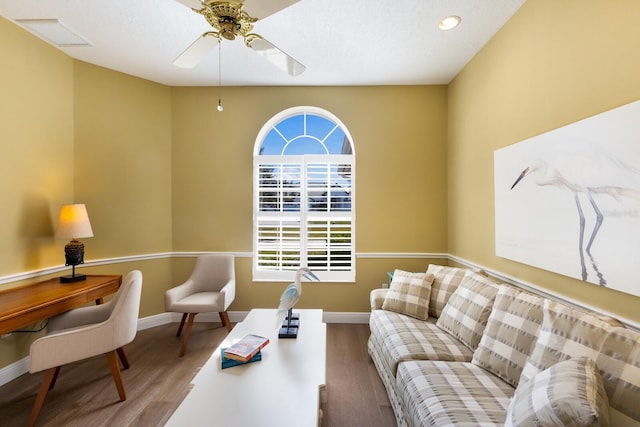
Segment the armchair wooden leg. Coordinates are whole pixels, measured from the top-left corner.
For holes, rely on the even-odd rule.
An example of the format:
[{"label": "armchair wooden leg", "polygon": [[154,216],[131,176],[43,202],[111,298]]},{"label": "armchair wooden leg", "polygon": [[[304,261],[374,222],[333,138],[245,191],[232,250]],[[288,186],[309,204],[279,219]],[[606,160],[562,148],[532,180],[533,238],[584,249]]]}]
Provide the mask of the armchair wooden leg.
[{"label": "armchair wooden leg", "polygon": [[117,353],[116,351],[110,351],[107,355],[113,378],[121,401],[126,401],[126,396],[124,386],[120,372]]},{"label": "armchair wooden leg", "polygon": [[57,377],[60,367],[55,367],[49,369],[46,371],[33,407],[30,417],[28,421],[28,426],[30,427],[34,426],[37,418],[44,402],[46,396],[49,389],[51,389]]},{"label": "armchair wooden leg", "polygon": [[229,332],[232,330],[232,326],[228,316],[227,310],[219,313],[221,321],[224,327],[225,325],[226,327],[226,328]]},{"label": "armchair wooden leg", "polygon": [[55,372],[50,384],[49,389],[50,390],[52,390],[54,387],[58,376],[61,368],[61,366],[59,366],[53,369],[55,369]]},{"label": "armchair wooden leg", "polygon": [[184,337],[183,338],[183,342],[182,344],[180,353],[180,357],[183,357],[186,352],[187,345],[188,341],[191,331],[195,316],[198,313],[189,313]]},{"label": "armchair wooden leg", "polygon": [[183,313],[179,327],[177,332],[176,337],[178,337],[180,336],[185,323],[185,321],[187,318],[188,313]]},{"label": "armchair wooden leg", "polygon": [[124,369],[128,369],[130,366],[125,353],[123,347],[121,347],[116,350],[122,364],[123,368]]}]

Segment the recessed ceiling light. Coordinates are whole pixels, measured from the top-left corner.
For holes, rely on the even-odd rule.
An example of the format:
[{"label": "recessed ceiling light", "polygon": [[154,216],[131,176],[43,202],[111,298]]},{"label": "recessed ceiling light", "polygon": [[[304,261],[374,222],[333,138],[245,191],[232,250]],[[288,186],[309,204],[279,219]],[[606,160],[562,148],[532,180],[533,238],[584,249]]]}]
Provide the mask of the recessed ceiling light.
[{"label": "recessed ceiling light", "polygon": [[440,21],[438,25],[441,30],[449,30],[455,28],[461,22],[461,18],[458,16],[453,15],[445,18]]},{"label": "recessed ceiling light", "polygon": [[90,43],[85,39],[71,30],[57,19],[17,19],[16,22],[25,27],[32,32],[37,35],[55,45],[60,47],[77,46],[90,46]]}]

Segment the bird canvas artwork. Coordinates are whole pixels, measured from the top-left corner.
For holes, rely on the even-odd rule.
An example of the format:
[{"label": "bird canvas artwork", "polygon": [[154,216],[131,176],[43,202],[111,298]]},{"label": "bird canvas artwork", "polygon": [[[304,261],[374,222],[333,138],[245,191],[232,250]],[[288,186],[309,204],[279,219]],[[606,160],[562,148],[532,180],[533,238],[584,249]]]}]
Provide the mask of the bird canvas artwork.
[{"label": "bird canvas artwork", "polygon": [[288,285],[282,293],[276,315],[276,326],[280,331],[279,338],[295,338],[297,335],[297,329],[299,325],[299,319],[294,319],[293,308],[300,298],[302,293],[302,286],[301,282],[303,277],[312,280],[319,281],[318,277],[307,267],[302,267],[297,270],[294,282]]},{"label": "bird canvas artwork", "polygon": [[637,260],[640,256],[640,100],[528,139],[496,151],[494,156],[496,255],[639,296],[640,288],[635,279],[640,271]]}]

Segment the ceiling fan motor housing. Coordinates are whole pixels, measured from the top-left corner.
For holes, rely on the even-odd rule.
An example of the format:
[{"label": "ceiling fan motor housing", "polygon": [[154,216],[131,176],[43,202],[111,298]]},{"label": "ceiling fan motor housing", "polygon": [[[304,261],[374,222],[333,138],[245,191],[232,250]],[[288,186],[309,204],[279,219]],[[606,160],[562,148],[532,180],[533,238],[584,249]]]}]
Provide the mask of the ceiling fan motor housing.
[{"label": "ceiling fan motor housing", "polygon": [[218,30],[221,36],[229,40],[233,40],[239,35],[244,37],[252,31],[254,23],[258,20],[250,16],[242,9],[242,3],[236,2],[228,2],[210,1],[203,4],[204,8],[198,11],[204,16],[211,26]]}]

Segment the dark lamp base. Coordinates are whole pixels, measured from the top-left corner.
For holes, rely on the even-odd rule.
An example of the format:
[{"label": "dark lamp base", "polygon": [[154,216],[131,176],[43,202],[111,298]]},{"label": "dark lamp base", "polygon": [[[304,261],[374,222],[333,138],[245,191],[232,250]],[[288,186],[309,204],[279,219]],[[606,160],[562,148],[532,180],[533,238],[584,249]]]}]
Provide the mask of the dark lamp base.
[{"label": "dark lamp base", "polygon": [[61,276],[60,278],[60,282],[63,283],[71,283],[86,280],[86,275],[84,274],[74,274],[76,275],[71,275]]}]

